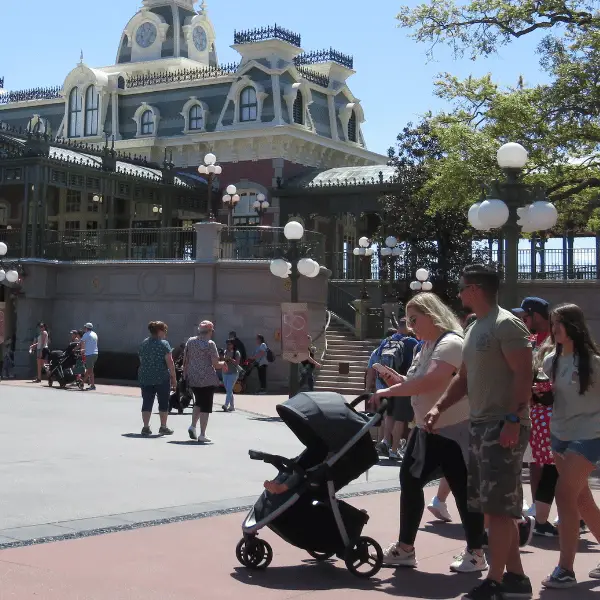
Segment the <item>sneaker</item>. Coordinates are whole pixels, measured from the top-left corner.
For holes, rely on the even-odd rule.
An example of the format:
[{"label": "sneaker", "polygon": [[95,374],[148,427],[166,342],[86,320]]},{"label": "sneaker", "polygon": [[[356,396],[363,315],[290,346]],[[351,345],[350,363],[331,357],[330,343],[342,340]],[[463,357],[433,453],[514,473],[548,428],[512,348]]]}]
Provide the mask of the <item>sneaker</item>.
[{"label": "sneaker", "polygon": [[196,429],[194,426],[190,426],[188,429],[188,433],[191,440],[197,440],[198,438],[196,431]]},{"label": "sneaker", "polygon": [[547,588],[557,589],[570,588],[577,585],[576,577],[573,571],[566,570],[559,566],[557,566],[552,573],[552,574],[542,581],[542,585]]},{"label": "sneaker", "polygon": [[452,518],[448,510],[446,502],[440,501],[436,495],[432,501],[426,508],[439,520],[447,523],[452,521]]},{"label": "sneaker", "polygon": [[236,409],[234,408],[236,407],[230,406],[228,410],[230,412],[235,412]]},{"label": "sneaker", "polygon": [[524,516],[536,517],[536,508],[535,504],[533,504],[527,508],[528,509],[523,511]]},{"label": "sneaker", "polygon": [[390,449],[388,453],[388,458],[392,460],[400,460],[404,457],[398,452],[394,452],[394,451]]},{"label": "sneaker", "polygon": [[376,444],[376,449],[378,453],[380,456],[389,457],[390,446],[386,441],[382,441]]},{"label": "sneaker", "polygon": [[519,547],[523,547],[529,545],[532,539],[535,520],[533,517],[526,517],[518,522],[519,534]]},{"label": "sneaker", "polygon": [[504,596],[507,598],[518,598],[529,599],[533,597],[533,592],[531,582],[527,576],[506,572],[503,577],[502,584]]},{"label": "sneaker", "polygon": [[600,563],[598,566],[593,569],[589,572],[589,577],[593,579],[600,579]]},{"label": "sneaker", "polygon": [[90,385],[87,389],[86,387],[86,391],[92,391],[96,390],[96,386],[94,385]]},{"label": "sneaker", "polygon": [[212,443],[212,440],[208,437],[204,435],[200,435],[199,437],[198,435],[197,441],[200,443],[207,444]]},{"label": "sneaker", "polygon": [[393,567],[399,567],[416,568],[418,564],[416,558],[415,550],[409,551],[403,550],[398,543],[393,543],[384,551],[383,564],[384,566]]},{"label": "sneaker", "polygon": [[141,435],[145,437],[152,435],[152,432],[150,427],[148,426],[144,426],[141,431]]},{"label": "sneaker", "polygon": [[488,568],[488,564],[484,553],[479,554],[468,549],[466,549],[461,555],[455,557],[455,561],[450,566],[450,571],[457,573],[468,573],[486,571]]},{"label": "sneaker", "polygon": [[553,537],[558,536],[558,531],[556,527],[548,521],[544,523],[540,523],[536,521],[534,527],[533,534],[538,536]]},{"label": "sneaker", "polygon": [[175,432],[173,430],[166,426],[161,426],[159,429],[159,435],[171,435]]},{"label": "sneaker", "polygon": [[258,395],[267,395],[267,394],[266,390],[260,390],[258,393]]},{"label": "sneaker", "polygon": [[466,600],[505,600],[506,597],[503,593],[503,589],[502,585],[495,581],[490,579],[485,579],[481,584],[474,588],[467,594],[462,597]]},{"label": "sneaker", "polygon": [[222,409],[224,412],[228,412],[228,405],[224,404],[222,407]]}]

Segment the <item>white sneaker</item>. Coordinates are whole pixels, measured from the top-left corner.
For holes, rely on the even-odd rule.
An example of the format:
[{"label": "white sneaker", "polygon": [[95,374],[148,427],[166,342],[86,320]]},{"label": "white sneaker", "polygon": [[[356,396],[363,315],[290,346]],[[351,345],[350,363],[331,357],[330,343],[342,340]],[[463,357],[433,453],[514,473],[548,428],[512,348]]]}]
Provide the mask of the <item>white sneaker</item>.
[{"label": "white sneaker", "polygon": [[484,571],[488,570],[488,564],[484,553],[479,554],[468,549],[466,549],[461,555],[455,557],[455,561],[450,566],[450,571],[458,573],[468,573]]},{"label": "white sneaker", "polygon": [[432,501],[426,508],[439,520],[446,522],[451,522],[452,518],[448,510],[446,502],[440,501],[436,495]]},{"label": "white sneaker", "polygon": [[190,439],[195,440],[197,440],[197,436],[196,429],[193,425],[188,428],[188,432]]},{"label": "white sneaker", "polygon": [[403,458],[401,454],[398,452],[394,452],[394,451],[390,449],[388,453],[388,458],[391,460],[400,460]]},{"label": "white sneaker", "polygon": [[415,550],[409,551],[403,550],[398,543],[393,543],[384,551],[383,564],[384,566],[393,567],[399,567],[416,568],[418,564],[416,558]]},{"label": "white sneaker", "polygon": [[200,435],[199,437],[198,435],[197,441],[200,443],[209,444],[207,443],[212,443],[212,440],[206,436],[204,435]]}]

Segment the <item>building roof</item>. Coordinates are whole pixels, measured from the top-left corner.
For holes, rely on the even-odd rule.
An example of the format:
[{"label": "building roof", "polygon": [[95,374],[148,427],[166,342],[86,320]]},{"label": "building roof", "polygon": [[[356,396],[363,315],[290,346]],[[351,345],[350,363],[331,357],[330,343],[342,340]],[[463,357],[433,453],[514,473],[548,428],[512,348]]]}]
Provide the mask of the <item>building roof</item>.
[{"label": "building roof", "polygon": [[347,186],[370,185],[380,183],[394,183],[396,176],[396,168],[392,166],[382,165],[369,165],[371,166],[349,167],[343,167],[324,170],[315,170],[309,173],[292,178],[285,182],[284,187],[297,187],[301,188],[312,187]]}]

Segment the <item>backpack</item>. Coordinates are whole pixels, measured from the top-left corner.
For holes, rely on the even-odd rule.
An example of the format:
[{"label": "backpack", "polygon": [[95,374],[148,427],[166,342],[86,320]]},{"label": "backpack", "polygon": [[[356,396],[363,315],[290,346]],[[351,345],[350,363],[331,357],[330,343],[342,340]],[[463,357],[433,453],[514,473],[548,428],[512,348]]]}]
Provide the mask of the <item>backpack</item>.
[{"label": "backpack", "polygon": [[269,347],[267,347],[266,356],[267,360],[269,363],[273,363],[275,361],[275,357],[272,351]]},{"label": "backpack", "polygon": [[377,356],[378,357],[377,362],[382,365],[393,369],[400,374],[405,375],[405,373],[402,373],[403,367],[405,347],[403,341],[390,338],[388,338],[379,348]]}]

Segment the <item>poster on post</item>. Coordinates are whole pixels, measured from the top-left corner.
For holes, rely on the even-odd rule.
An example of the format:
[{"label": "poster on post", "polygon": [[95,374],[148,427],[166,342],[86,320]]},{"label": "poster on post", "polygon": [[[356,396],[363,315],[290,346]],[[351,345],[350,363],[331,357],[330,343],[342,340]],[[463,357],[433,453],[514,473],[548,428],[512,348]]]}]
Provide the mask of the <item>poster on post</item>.
[{"label": "poster on post", "polygon": [[309,331],[309,322],[308,307],[307,303],[282,303],[281,307],[282,321],[282,333],[281,337],[282,347],[282,358],[287,361],[293,363],[301,363],[309,358],[309,343],[308,339]]}]

